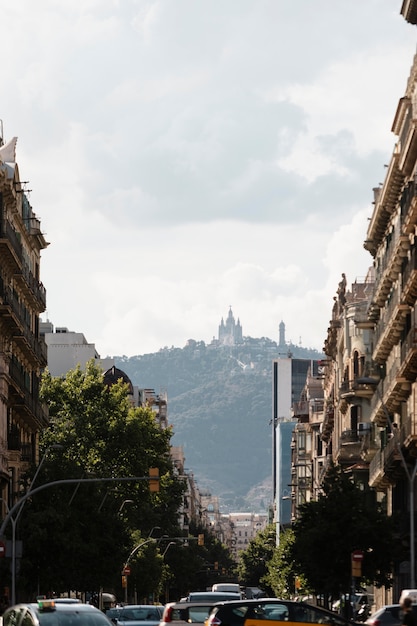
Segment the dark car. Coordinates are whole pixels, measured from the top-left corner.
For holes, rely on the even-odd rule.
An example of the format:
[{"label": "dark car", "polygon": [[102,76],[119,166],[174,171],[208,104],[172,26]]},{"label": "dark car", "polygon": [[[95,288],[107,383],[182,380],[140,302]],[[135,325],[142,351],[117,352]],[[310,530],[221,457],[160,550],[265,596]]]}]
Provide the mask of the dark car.
[{"label": "dark car", "polygon": [[[402,619],[403,613],[400,604],[392,604],[390,605],[386,605],[382,607],[372,614],[365,622],[368,626],[400,626],[402,623]],[[417,620],[417,605],[414,604],[412,607],[414,615]]]},{"label": "dark car", "polygon": [[226,602],[219,603],[214,606],[206,622],[206,626],[266,626],[266,622],[270,626],[288,626],[288,622],[304,624],[328,624],[334,626],[347,626],[353,623],[334,613],[307,603],[273,598],[258,599]]},{"label": "dark car", "polygon": [[94,606],[87,604],[72,602],[56,602],[52,599],[42,599],[36,603],[20,604],[9,607],[3,614],[3,626],[112,626],[112,624],[104,614]]}]

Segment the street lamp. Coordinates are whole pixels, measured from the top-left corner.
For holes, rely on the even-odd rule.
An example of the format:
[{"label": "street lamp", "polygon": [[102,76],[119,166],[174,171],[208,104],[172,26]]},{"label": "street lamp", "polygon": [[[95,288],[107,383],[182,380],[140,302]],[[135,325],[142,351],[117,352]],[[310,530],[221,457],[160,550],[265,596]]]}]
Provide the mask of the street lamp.
[{"label": "street lamp", "polygon": [[125,594],[125,604],[127,604],[128,600],[128,595],[127,574],[127,569],[129,565],[129,563],[131,559],[137,552],[140,548],[147,544],[151,542],[156,542],[156,538],[149,537],[148,539],[138,544],[130,553],[123,567],[123,573],[126,577]]},{"label": "street lamp", "polygon": [[176,542],[172,541],[168,543],[163,553],[162,554],[162,558],[164,558],[167,552],[170,547],[170,546],[175,545],[176,545]]},{"label": "street lamp", "polygon": [[124,499],[119,508],[118,513],[119,514],[121,513],[126,503],[127,504],[133,504],[134,502],[133,500],[129,499]]},{"label": "street lamp", "polygon": [[[162,538],[158,539],[158,540],[153,537],[152,536],[154,530],[161,530],[160,526],[153,526],[149,533],[147,540],[143,541],[136,546],[131,552],[128,557],[123,567],[123,572],[127,572],[126,571],[129,565],[131,559],[141,547],[153,541],[158,543]],[[127,574],[123,574],[126,575],[125,598],[125,604],[127,604],[128,587],[127,584]],[[133,501],[128,501],[131,502]]]},{"label": "street lamp", "polygon": [[[417,458],[411,472],[401,447],[401,442],[397,447],[408,482],[409,490],[409,521],[410,543],[410,587],[415,589],[415,538],[414,534],[415,530],[414,505],[414,484],[417,473]],[[356,379],[356,384],[368,385],[374,387],[378,396],[382,408],[391,432],[395,437],[395,433],[389,412],[384,402],[376,379],[369,377],[360,377]]]}]

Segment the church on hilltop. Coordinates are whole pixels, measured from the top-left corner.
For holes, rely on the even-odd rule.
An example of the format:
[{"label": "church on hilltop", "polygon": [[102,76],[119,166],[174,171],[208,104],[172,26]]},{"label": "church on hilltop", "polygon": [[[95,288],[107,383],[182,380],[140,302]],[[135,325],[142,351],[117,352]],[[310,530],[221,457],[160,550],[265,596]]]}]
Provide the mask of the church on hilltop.
[{"label": "church on hilltop", "polygon": [[219,345],[233,345],[237,344],[242,343],[243,339],[243,335],[242,328],[239,318],[236,322],[232,312],[231,306],[230,305],[228,316],[225,323],[223,317],[219,326],[218,335],[218,341]]}]

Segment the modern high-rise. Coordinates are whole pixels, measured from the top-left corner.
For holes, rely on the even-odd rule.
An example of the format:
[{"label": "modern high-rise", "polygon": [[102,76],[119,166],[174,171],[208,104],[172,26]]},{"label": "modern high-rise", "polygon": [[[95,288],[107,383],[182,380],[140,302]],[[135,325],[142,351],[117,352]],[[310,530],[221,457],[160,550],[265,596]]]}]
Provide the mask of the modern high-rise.
[{"label": "modern high-rise", "polygon": [[273,360],[272,366],[273,370],[272,385],[272,474],[273,490],[272,488],[273,517],[276,528],[276,536],[278,542],[280,532],[284,526],[289,525],[291,521],[291,445],[292,435],[297,421],[293,415],[293,404],[299,401],[309,372],[314,376],[318,375],[319,362],[315,360],[294,358],[290,356]]}]

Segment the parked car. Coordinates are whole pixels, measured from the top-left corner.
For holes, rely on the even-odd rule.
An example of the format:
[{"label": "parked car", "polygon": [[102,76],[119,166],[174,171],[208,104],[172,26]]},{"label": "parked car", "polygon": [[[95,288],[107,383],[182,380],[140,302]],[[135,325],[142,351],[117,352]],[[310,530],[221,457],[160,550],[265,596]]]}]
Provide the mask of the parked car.
[{"label": "parked car", "polygon": [[272,623],[276,626],[280,625],[285,626],[292,622],[308,624],[327,624],[333,626],[347,626],[355,623],[325,609],[302,602],[269,598],[260,599],[248,599],[239,601],[221,602],[213,607],[206,622],[206,626],[265,626],[266,622]]},{"label": "parked car", "polygon": [[[400,626],[402,623],[402,610],[400,604],[392,604],[383,606],[366,619],[365,624],[369,626]],[[417,619],[417,605],[413,603],[413,613]]]},{"label": "parked car", "polygon": [[106,616],[98,609],[92,605],[80,603],[56,601],[53,599],[43,599],[35,603],[22,604],[14,605],[6,609],[3,615],[3,626],[84,626],[87,624],[90,626],[112,626],[112,624]]},{"label": "parked car", "polygon": [[148,605],[125,605],[120,610],[119,614],[116,616],[111,618],[111,621],[118,626],[159,626],[162,616],[163,608],[162,606]]},{"label": "parked car", "polygon": [[173,602],[166,604],[163,613],[162,619],[159,626],[185,626],[188,624],[193,624],[196,626],[202,626],[205,622],[213,606],[214,602],[199,602],[181,601],[179,602]]}]

